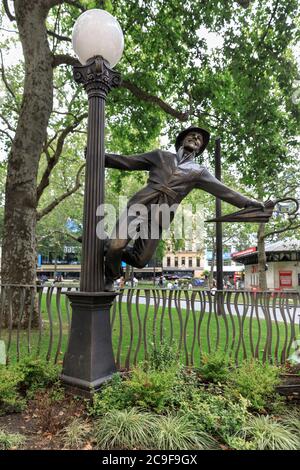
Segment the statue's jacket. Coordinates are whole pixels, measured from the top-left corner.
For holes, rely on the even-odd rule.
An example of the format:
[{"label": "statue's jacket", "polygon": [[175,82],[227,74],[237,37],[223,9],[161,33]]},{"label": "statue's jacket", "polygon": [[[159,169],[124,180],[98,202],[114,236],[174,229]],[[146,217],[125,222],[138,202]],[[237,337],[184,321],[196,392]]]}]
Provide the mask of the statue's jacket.
[{"label": "statue's jacket", "polygon": [[105,154],[105,166],[108,168],[113,168],[126,171],[149,171],[149,176],[147,185],[135,194],[128,202],[128,208],[134,204],[144,204],[150,210],[152,204],[166,204],[170,206],[178,204],[194,189],[201,189],[237,207],[242,208],[249,204],[252,200],[233,190],[222,183],[216,178],[203,166],[193,161],[193,153],[181,159],[179,153],[175,154],[167,151],[157,149],[147,153],[129,156],[110,154]]}]

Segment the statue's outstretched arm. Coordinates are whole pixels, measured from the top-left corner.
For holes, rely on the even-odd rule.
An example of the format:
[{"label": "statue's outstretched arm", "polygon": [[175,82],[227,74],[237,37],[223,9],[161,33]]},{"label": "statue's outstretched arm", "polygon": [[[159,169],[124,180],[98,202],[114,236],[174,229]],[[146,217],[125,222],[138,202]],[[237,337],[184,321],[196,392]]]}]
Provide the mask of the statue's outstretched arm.
[{"label": "statue's outstretched arm", "polygon": [[156,151],[152,151],[144,154],[140,154],[128,156],[113,154],[105,154],[105,168],[112,168],[129,171],[140,170],[144,170],[149,171],[152,165],[154,164]]},{"label": "statue's outstretched arm", "polygon": [[257,201],[253,200],[230,188],[222,183],[216,178],[205,168],[199,177],[196,187],[216,196],[216,197],[237,207],[240,208],[251,206],[256,207],[263,207],[263,204]]}]

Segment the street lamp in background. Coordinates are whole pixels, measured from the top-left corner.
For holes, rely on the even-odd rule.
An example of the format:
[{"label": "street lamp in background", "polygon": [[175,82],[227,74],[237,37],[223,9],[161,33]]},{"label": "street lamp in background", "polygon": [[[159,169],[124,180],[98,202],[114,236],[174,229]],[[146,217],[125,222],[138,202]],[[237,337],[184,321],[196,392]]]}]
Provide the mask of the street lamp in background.
[{"label": "street lamp in background", "polygon": [[104,203],[105,153],[104,140],[105,118],[105,101],[110,90],[121,83],[121,75],[112,69],[121,58],[124,46],[124,40],[122,30],[117,20],[105,10],[93,9],[85,12],[79,17],[74,26],[72,40],[74,50],[82,65],[74,65],[74,78],[76,82],[82,84],[88,94],[88,128],[83,223],[82,256],[80,284],[80,291],[68,294],[72,308],[72,323],[68,348],[64,358],[63,370],[61,378],[62,382],[76,392],[88,395],[97,389],[116,371],[111,341],[110,308],[116,295],[114,292],[104,292],[104,242],[96,236],[96,228],[98,223],[97,208]]}]

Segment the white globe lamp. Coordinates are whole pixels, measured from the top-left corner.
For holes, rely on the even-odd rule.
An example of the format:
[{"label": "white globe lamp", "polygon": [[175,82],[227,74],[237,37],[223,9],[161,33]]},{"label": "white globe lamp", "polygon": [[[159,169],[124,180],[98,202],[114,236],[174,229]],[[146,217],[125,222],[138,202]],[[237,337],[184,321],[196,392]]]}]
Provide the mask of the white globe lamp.
[{"label": "white globe lamp", "polygon": [[116,18],[106,11],[99,9],[91,9],[80,15],[75,24],[73,29],[72,40],[73,48],[81,64],[84,65],[91,59],[97,56],[101,56],[113,67],[118,63],[122,56],[124,45],[124,36],[120,25]]}]

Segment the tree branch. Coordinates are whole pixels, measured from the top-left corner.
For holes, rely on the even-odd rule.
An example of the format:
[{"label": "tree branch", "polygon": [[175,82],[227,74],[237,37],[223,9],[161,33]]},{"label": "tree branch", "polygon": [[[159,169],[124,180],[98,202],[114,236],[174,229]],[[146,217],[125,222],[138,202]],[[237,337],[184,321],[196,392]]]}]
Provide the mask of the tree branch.
[{"label": "tree branch", "polygon": [[285,231],[295,230],[299,228],[300,228],[300,224],[294,226],[292,222],[291,221],[290,225],[282,229],[273,231],[274,232],[270,232],[264,235],[262,238],[265,239],[271,236],[282,233],[287,232]]},{"label": "tree branch", "polygon": [[15,93],[13,91],[8,82],[5,74],[5,70],[4,65],[2,52],[0,49],[1,65],[1,73],[2,79],[4,83],[6,88],[10,94],[11,94],[14,99],[15,102],[17,102]]},{"label": "tree branch", "polygon": [[69,65],[73,66],[76,65],[80,65],[79,61],[75,58],[67,54],[56,54],[58,55],[53,55],[52,66],[54,68],[61,65]]},{"label": "tree branch", "polygon": [[[50,183],[50,175],[54,168],[57,164],[62,153],[65,141],[67,137],[70,133],[74,132],[76,128],[80,123],[81,121],[87,117],[87,112],[77,118],[76,122],[74,122],[63,130],[58,139],[55,152],[53,156],[50,159],[48,153],[47,159],[48,163],[37,189],[37,201],[39,201],[45,189]],[[52,138],[51,142],[54,140]]]},{"label": "tree branch", "polygon": [[[121,84],[120,86],[124,88],[129,90],[133,95],[142,100],[150,103],[154,104],[159,107],[164,111],[177,119],[182,122],[188,121],[189,116],[189,112],[182,112],[175,109],[165,102],[162,99],[143,90],[136,85],[127,80],[122,80]],[[52,64],[54,68],[60,65],[77,65],[79,64],[78,60],[66,54],[61,54],[59,55],[54,55]]]},{"label": "tree branch", "polygon": [[53,234],[58,233],[70,238],[80,243],[82,242],[82,236],[76,237],[72,235],[68,232],[63,231],[59,230],[54,230],[43,236],[37,237],[37,239],[38,243],[39,243],[45,239],[46,239],[52,236]]},{"label": "tree branch", "polygon": [[12,30],[1,27],[0,30],[10,33],[18,34],[20,33],[16,30]]},{"label": "tree branch", "polygon": [[11,141],[12,143],[13,141],[13,139],[10,135],[6,130],[0,129],[0,132],[7,136]]},{"label": "tree branch", "polygon": [[282,198],[285,198],[290,195],[292,196],[294,195],[296,190],[299,188],[299,184],[297,183],[293,186],[294,185],[289,186],[289,187],[286,192],[282,194]]},{"label": "tree branch", "polygon": [[61,35],[50,30],[47,30],[47,34],[50,36],[55,38],[61,41],[63,41],[72,42],[72,41],[69,37]]},{"label": "tree branch", "polygon": [[268,24],[264,33],[259,41],[259,42],[256,48],[257,49],[261,46],[265,39],[268,33],[269,29],[271,25],[271,23],[275,15],[279,4],[279,0],[276,1],[276,2],[270,18]]},{"label": "tree branch", "polygon": [[1,114],[0,115],[0,119],[2,119],[5,123],[10,131],[15,132],[16,132],[16,129],[12,127],[10,123],[7,119],[6,117]]},{"label": "tree branch", "polygon": [[53,109],[52,113],[55,114],[66,116],[70,116],[75,119],[76,119],[75,113],[74,115],[73,113],[66,111],[66,112],[54,110]]},{"label": "tree branch", "polygon": [[147,102],[152,103],[158,106],[168,114],[176,118],[180,121],[187,121],[189,117],[189,112],[182,112],[178,111],[173,108],[168,104],[161,99],[156,96],[150,94],[146,92],[134,84],[127,80],[123,80],[121,83],[121,87],[128,89],[135,96],[140,99]]},{"label": "tree branch", "polygon": [[50,204],[43,209],[41,211],[37,212],[37,221],[38,221],[42,218],[48,214],[58,205],[64,200],[77,191],[81,186],[80,179],[81,173],[84,167],[85,167],[85,163],[80,166],[80,167],[77,173],[76,178],[75,185],[70,189],[57,198],[53,200]]},{"label": "tree branch", "polygon": [[61,232],[61,233],[70,238],[74,240],[79,243],[82,243],[82,236],[80,236],[76,237],[72,235],[68,232]]},{"label": "tree branch", "polygon": [[15,21],[15,17],[10,11],[8,4],[8,0],[3,0],[3,4],[5,12],[8,17],[10,21]]},{"label": "tree branch", "polygon": [[81,11],[85,11],[86,10],[78,1],[74,0],[48,0],[48,7],[49,9],[56,6],[63,4],[68,4],[77,8],[81,10]]}]

